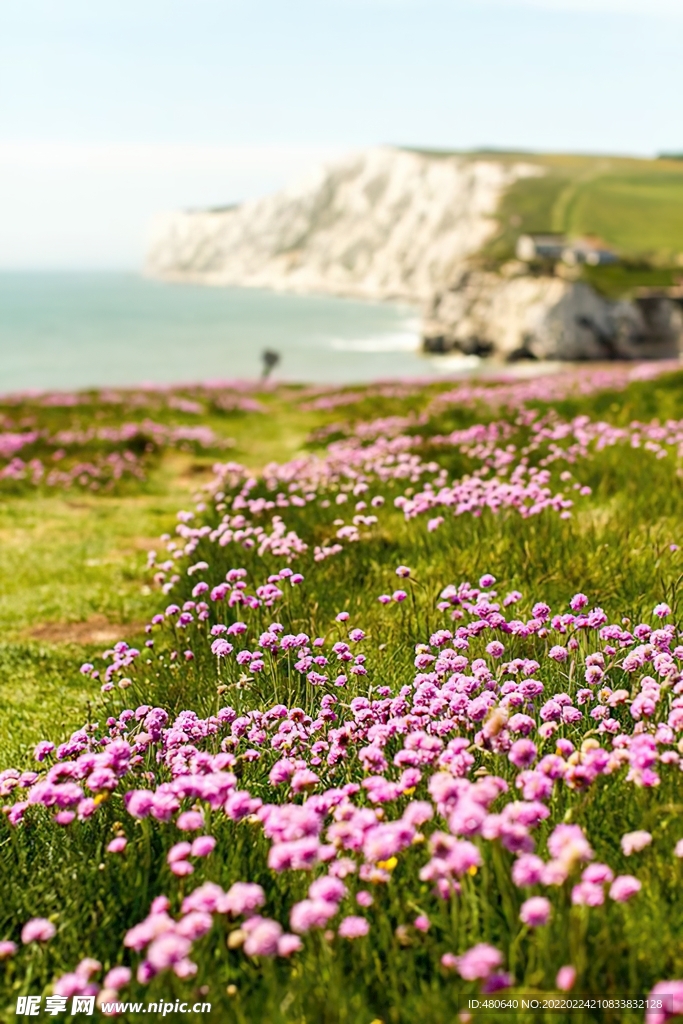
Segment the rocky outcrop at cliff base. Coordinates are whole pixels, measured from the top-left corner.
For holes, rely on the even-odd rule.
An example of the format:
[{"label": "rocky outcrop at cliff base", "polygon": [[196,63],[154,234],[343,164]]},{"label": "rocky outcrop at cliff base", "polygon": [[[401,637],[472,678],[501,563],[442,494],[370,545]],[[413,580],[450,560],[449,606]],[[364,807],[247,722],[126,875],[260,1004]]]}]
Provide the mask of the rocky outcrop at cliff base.
[{"label": "rocky outcrop at cliff base", "polygon": [[434,352],[460,351],[469,354],[492,355],[508,361],[522,358],[576,360],[671,358],[677,356],[683,325],[683,312],[680,305],[665,297],[631,301],[612,302],[602,297],[586,284],[553,276],[533,276],[527,273],[506,278],[494,273],[467,271],[462,273],[449,289],[437,293],[429,307],[423,330],[426,350]]}]

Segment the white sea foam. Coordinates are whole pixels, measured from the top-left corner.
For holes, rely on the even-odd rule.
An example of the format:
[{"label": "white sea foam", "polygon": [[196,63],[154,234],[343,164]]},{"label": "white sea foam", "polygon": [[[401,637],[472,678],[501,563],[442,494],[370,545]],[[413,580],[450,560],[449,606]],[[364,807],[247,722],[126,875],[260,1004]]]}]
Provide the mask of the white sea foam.
[{"label": "white sea foam", "polygon": [[331,348],[338,351],[365,353],[418,352],[420,345],[420,339],[418,334],[414,332],[404,332],[378,335],[364,338],[332,338],[329,343]]},{"label": "white sea foam", "polygon": [[474,370],[482,365],[482,360],[479,356],[473,355],[453,354],[428,357],[428,361],[432,369],[444,374],[455,374]]}]

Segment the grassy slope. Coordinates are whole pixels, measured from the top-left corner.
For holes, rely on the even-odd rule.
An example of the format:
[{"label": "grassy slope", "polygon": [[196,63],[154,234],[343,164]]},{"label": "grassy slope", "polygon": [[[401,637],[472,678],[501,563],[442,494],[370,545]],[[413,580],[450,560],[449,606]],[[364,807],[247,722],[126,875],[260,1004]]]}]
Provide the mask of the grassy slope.
[{"label": "grassy slope", "polygon": [[[62,735],[84,720],[91,698],[75,668],[120,638],[139,639],[139,627],[157,610],[160,594],[151,592],[144,574],[147,550],[158,548],[160,534],[174,531],[177,510],[186,506],[199,486],[211,477],[210,468],[216,457],[234,459],[257,470],[271,461],[286,461],[302,449],[309,433],[324,423],[344,419],[344,412],[324,414],[299,410],[299,389],[293,386],[257,396],[267,413],[226,415],[211,408],[201,422],[235,443],[218,456],[166,452],[155,464],[146,483],[109,496],[57,491],[14,489],[6,483],[0,493],[0,749],[5,764],[24,754],[47,730]],[[70,409],[33,407],[29,401],[19,413],[12,405],[3,410],[52,431],[85,427],[103,420],[109,427],[128,420],[129,414],[107,405]],[[393,411],[395,403],[375,399],[359,402],[354,412],[362,418]],[[156,420],[170,419],[157,409]]]},{"label": "grassy slope", "polygon": [[[160,595],[153,594],[143,577],[147,550],[157,547],[160,534],[174,529],[177,510],[185,506],[199,485],[209,478],[213,456],[168,452],[156,462],[146,483],[110,495],[22,489],[15,494],[7,483],[0,493],[0,708],[0,747],[7,762],[51,728],[63,733],[84,719],[89,698],[74,667],[120,638],[132,638],[157,607]],[[320,415],[297,413],[294,388],[282,394],[259,396],[273,414],[233,415],[210,414],[201,421],[234,441],[234,446],[220,455],[256,468],[272,460],[290,458],[302,444],[309,429],[318,423]],[[106,406],[72,410],[36,408],[27,403],[22,416],[38,417],[40,426],[53,430],[87,426],[105,416],[109,427],[130,417]],[[9,406],[14,418],[22,418]]]},{"label": "grassy slope", "polygon": [[[59,734],[80,722],[89,697],[72,668],[121,637],[134,638],[159,604],[159,594],[150,590],[144,569],[148,549],[159,548],[159,536],[174,529],[177,509],[186,507],[197,487],[209,478],[212,458],[168,453],[155,468],[149,480],[135,492],[113,496],[34,492],[0,496],[0,701],[5,712],[0,719],[0,749],[7,756],[37,741],[48,726]],[[285,461],[312,446],[305,439],[323,424],[419,411],[438,388],[431,387],[407,399],[379,399],[375,396],[326,413],[300,411],[295,391],[288,390],[266,398],[272,414],[246,415],[230,419],[229,432],[236,445],[225,455],[257,470],[272,460]],[[557,410],[567,416],[591,410],[593,414],[624,425],[632,419],[683,417],[683,400],[675,377],[674,384],[634,385],[624,393],[562,403]],[[625,507],[623,502],[615,505],[610,490],[623,487],[629,510],[616,530],[631,536],[630,513],[645,500],[642,522],[651,538],[664,528],[663,542],[677,538],[675,524],[668,518],[648,517],[649,494],[630,471],[617,473],[617,466],[588,480],[607,503],[585,515],[581,526],[588,534],[612,532]],[[568,566],[552,565],[543,547],[528,561],[530,537],[524,537],[516,570],[527,587],[540,579],[551,587],[560,580],[562,594]],[[447,415],[434,428],[443,432],[492,418],[492,411],[460,409]],[[577,589],[600,544],[596,539],[594,549],[575,553]],[[468,537],[463,558],[451,564],[448,572],[467,575],[470,541],[480,548],[484,537]],[[507,530],[491,549],[492,537],[486,539],[490,559],[501,544],[506,548],[502,560],[509,559]],[[465,469],[459,456],[451,470],[458,476]],[[443,449],[433,454],[447,465]],[[468,530],[467,520],[460,520],[460,530]],[[377,567],[380,590],[383,569]]]},{"label": "grassy slope", "polygon": [[571,237],[596,236],[622,256],[627,266],[587,270],[587,278],[603,291],[613,295],[621,294],[638,285],[669,285],[681,274],[680,261],[683,256],[683,161],[563,154],[494,153],[476,154],[511,163],[519,160],[537,165],[545,172],[543,177],[523,179],[514,184],[503,198],[499,212],[500,232],[486,250],[486,255],[498,261],[512,257],[516,239],[521,232],[564,232]]},{"label": "grassy slope", "polygon": [[[636,622],[660,597],[676,602],[681,579],[681,552],[670,553],[669,543],[682,540],[683,489],[674,460],[655,461],[645,453],[610,449],[580,468],[580,478],[594,487],[594,495],[573,520],[545,515],[525,523],[512,514],[448,520],[437,534],[426,534],[423,523],[405,524],[397,513],[386,531],[315,570],[315,589],[287,611],[286,629],[325,630],[339,607],[346,606],[388,647],[378,662],[373,654],[369,670],[396,689],[411,676],[412,645],[430,629],[431,595],[446,583],[493,571],[505,589],[517,586],[526,593],[525,609],[537,598],[563,601],[580,588],[611,613],[630,614]],[[244,958],[226,962],[225,949],[214,942],[197,982],[206,983],[220,1019],[242,1021],[356,1021],[451,1020],[456,1008],[452,988],[426,969],[430,954],[395,944],[391,925],[422,908],[403,906],[402,891],[413,885],[405,867],[381,895],[373,944],[332,952],[320,938],[295,968],[279,963],[248,964]],[[31,880],[30,893],[15,885],[7,889],[0,924],[2,934],[37,908],[60,915],[59,950],[33,958],[34,988],[94,950],[106,960],[117,957],[122,930],[146,913],[152,895],[171,886],[159,842],[148,836],[148,859],[135,867],[135,878],[123,861],[108,858],[105,895],[92,851],[102,849],[117,812],[116,808],[80,833],[56,835],[47,824],[36,827],[33,852],[13,870]],[[529,935],[518,947],[516,973],[530,984],[543,984],[543,964],[568,945],[591,991],[600,992],[608,977],[611,993],[633,991],[662,976],[679,976],[683,965],[678,941],[683,922],[674,896],[680,883],[677,866],[662,862],[653,849],[637,866],[649,896],[633,911],[610,905],[604,915],[585,916],[580,932],[565,934],[560,919],[546,937]],[[53,541],[69,513],[39,496],[6,507],[42,544],[45,585],[64,589],[63,617],[90,613],[110,587],[124,589],[129,617],[139,616],[140,576],[122,573],[122,563],[111,553],[124,550],[138,529],[146,536],[153,524],[170,525],[172,504],[188,489],[167,477],[167,494],[111,504],[109,512],[68,521],[84,530],[82,541]],[[97,704],[97,690],[79,678],[74,667],[87,649],[23,646],[18,642],[4,647],[5,694],[44,682],[47,688],[33,693],[11,739],[34,739],[37,733],[57,738],[82,719],[75,703],[89,696]],[[611,795],[593,791],[580,810],[600,856],[618,859],[618,836],[628,828],[650,827],[669,849],[680,833],[669,784],[654,794],[627,788],[617,808]],[[683,381],[679,375],[651,384],[635,384],[622,393],[564,402],[559,407],[564,416],[584,412],[616,422],[683,416]],[[240,449],[255,463],[279,446],[281,456],[300,447],[304,424],[320,425],[321,414],[303,414],[291,400],[278,404],[279,420],[247,417]],[[243,828],[206,875],[224,884],[247,875],[268,885],[263,842],[255,844]],[[435,917],[434,934],[455,927],[463,940],[484,932],[494,938],[505,925],[471,886],[457,922]],[[415,607],[391,619],[376,605],[375,595],[392,586],[394,565],[407,561],[427,589],[418,591]],[[206,711],[216,706],[215,686],[207,676],[190,692],[163,678],[138,698]],[[3,583],[15,586],[20,620],[27,623],[43,607],[28,575],[24,588],[16,580],[16,563],[4,560]],[[96,574],[84,579],[83,595],[69,594],[70,559],[82,559],[85,550],[100,553]],[[472,421],[473,412],[455,407],[431,425],[441,433]],[[327,414],[328,421],[390,410],[373,401]],[[272,897],[271,910],[301,896],[294,883]],[[498,887],[506,874],[487,864],[486,890]],[[35,859],[36,851],[50,848],[51,868],[46,873]],[[396,412],[426,401],[426,395],[392,405]],[[10,760],[6,734],[1,739],[4,764]],[[287,523],[304,531],[291,508]],[[225,997],[227,983],[238,986],[236,997]],[[147,610],[162,599],[156,593],[144,603]],[[153,990],[170,996],[166,979]],[[64,706],[64,686],[74,702]],[[135,502],[139,518],[129,518]],[[477,420],[493,415],[482,409]]]}]

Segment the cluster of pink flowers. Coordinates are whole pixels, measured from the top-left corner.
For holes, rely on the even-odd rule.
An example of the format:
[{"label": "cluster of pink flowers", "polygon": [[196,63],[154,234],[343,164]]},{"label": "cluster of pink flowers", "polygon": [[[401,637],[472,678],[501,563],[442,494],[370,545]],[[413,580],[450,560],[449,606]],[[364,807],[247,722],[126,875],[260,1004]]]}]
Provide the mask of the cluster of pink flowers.
[{"label": "cluster of pink flowers", "polygon": [[[234,461],[217,466],[209,494],[218,521],[211,529],[204,520],[198,527],[185,520],[176,529],[180,538],[165,538],[168,557],[157,566],[157,580],[167,593],[180,578],[175,562],[183,559],[205,539],[221,547],[234,543],[261,556],[279,555],[290,561],[312,549],[316,563],[343,552],[345,546],[371,536],[385,527],[386,517],[398,508],[407,520],[425,516],[429,533],[441,527],[448,516],[495,514],[509,509],[526,518],[548,511],[569,519],[576,501],[589,497],[592,489],[574,475],[577,466],[605,448],[620,445],[643,449],[657,459],[683,456],[683,421],[645,424],[633,421],[627,428],[617,428],[605,422],[590,422],[584,415],[565,422],[552,410],[542,415],[521,403],[514,420],[478,424],[441,437],[402,433],[408,426],[426,425],[427,415],[385,418],[355,425],[348,436],[329,444],[324,455],[303,455],[285,464],[268,464],[259,478]],[[454,482],[437,462],[423,459],[425,445],[456,449],[478,466]],[[315,540],[286,524],[284,517],[293,513],[299,522],[305,509],[315,507]],[[327,528],[329,536],[319,540],[321,525]],[[394,491],[387,502],[386,489]]]},{"label": "cluster of pink flowers", "polygon": [[575,395],[587,396],[606,390],[623,390],[631,381],[652,379],[680,368],[678,361],[658,361],[638,364],[618,363],[611,366],[597,367],[593,366],[565,368],[560,373],[542,374],[529,378],[516,378],[511,374],[501,374],[498,379],[490,378],[491,383],[483,384],[478,381],[465,381],[449,391],[441,393],[433,400],[432,407],[440,410],[449,405],[472,406],[482,404],[487,406],[520,409],[532,402],[545,403],[559,401]]},{"label": "cluster of pink flowers", "polygon": [[[66,489],[76,486],[94,491],[111,489],[119,480],[144,480],[147,456],[156,450],[166,448],[222,450],[234,443],[203,424],[166,424],[147,418],[111,426],[104,425],[83,427],[80,418],[71,426],[54,429],[50,423],[37,427],[46,417],[41,408],[62,405],[67,408],[78,407],[92,398],[85,394],[78,396],[30,396],[30,415],[15,420],[0,417],[0,481]],[[201,412],[204,407],[182,396],[170,395],[167,407],[187,414]],[[128,395],[125,400],[131,407],[140,406],[142,395]],[[109,396],[105,394],[101,401],[125,401],[123,396]],[[3,405],[12,404],[11,399],[4,398]]]},{"label": "cluster of pink flowers", "polygon": [[[372,923],[341,908],[351,897],[348,881],[388,885],[399,859],[419,856],[419,879],[430,884],[435,900],[457,898],[465,878],[480,870],[488,843],[498,844],[512,856],[511,875],[516,888],[546,890],[520,901],[520,921],[531,929],[548,924],[565,881],[571,882],[571,904],[588,908],[633,899],[642,887],[637,878],[598,861],[581,826],[556,823],[543,842],[548,854],[542,855],[536,833],[551,824],[551,808],[560,789],[584,791],[612,775],[639,788],[656,785],[663,771],[681,771],[683,760],[676,746],[683,727],[683,652],[670,625],[612,623],[581,594],[571,599],[572,610],[556,613],[539,600],[528,619],[512,618],[520,593],[498,600],[493,577],[487,574],[476,587],[466,583],[444,588],[438,605],[455,628],[442,627],[415,648],[415,677],[396,693],[368,678],[367,694],[342,703],[336,691],[352,675],[368,675],[362,628],[347,629],[346,639],[287,634],[278,622],[256,634],[245,621],[222,626],[192,616],[184,626],[186,643],[211,646],[225,681],[264,669],[276,677],[289,662],[310,686],[309,710],[277,703],[265,710],[224,708],[205,720],[186,710],[172,720],[164,709],[144,705],[108,718],[105,729],[85,727],[56,749],[46,740],[35,749],[40,772],[9,769],[0,774],[7,818],[14,828],[42,807],[59,827],[70,827],[98,812],[97,795],[122,788],[130,817],[149,817],[201,835],[173,844],[166,857],[173,875],[191,875],[195,859],[211,857],[217,840],[204,832],[206,806],[215,830],[220,820],[258,824],[269,843],[268,866],[274,872],[319,872],[305,899],[291,907],[289,936],[278,922],[253,913],[266,902],[262,890],[245,881],[225,894],[203,885],[184,901],[180,922],[168,916],[168,901],[155,902],[149,918],[126,936],[128,948],[147,951],[136,976],[143,981],[168,968],[185,977],[194,969],[189,957],[192,943],[211,928],[211,913],[245,913],[235,893],[258,894],[234,941],[249,955],[291,955],[311,928],[328,929],[338,913],[340,938],[363,937]],[[500,953],[488,959],[480,948],[451,962],[464,979],[481,978],[499,987]],[[104,675],[111,681],[137,673],[142,654],[120,643]],[[545,656],[503,659],[510,638],[543,645]],[[266,803],[247,789],[250,764],[260,775],[266,770],[274,802]],[[631,857],[652,843],[651,833],[636,831],[623,835],[622,852]],[[134,856],[130,843],[117,836],[108,847],[110,855]],[[170,608],[157,626],[178,630],[180,610]],[[153,786],[141,786],[151,756],[161,769]],[[413,579],[409,567],[398,566],[398,578]],[[341,782],[353,765],[359,782]],[[244,571],[232,571],[233,585],[243,581]],[[656,613],[666,619],[669,609],[660,603]],[[238,762],[243,766],[239,782],[233,770]],[[429,930],[428,918],[413,927]],[[349,621],[343,614],[335,632]]]},{"label": "cluster of pink flowers", "polygon": [[[572,503],[559,484],[586,500],[591,493],[565,469],[555,481],[554,463],[574,464],[609,444],[641,445],[658,458],[683,447],[683,425],[632,425],[626,430],[528,413],[529,382],[504,399],[521,405],[516,422],[479,425],[438,440],[481,464],[473,473],[453,482],[437,462],[425,461],[423,438],[373,424],[329,445],[325,454],[267,466],[260,478],[234,462],[216,467],[216,480],[191,510],[179,511],[175,535],[164,535],[165,557],[150,552],[148,566],[170,603],[150,620],[141,649],[121,641],[80,671],[102,689],[106,718],[85,725],[60,744],[38,742],[30,771],[12,767],[0,772],[1,807],[11,828],[22,831],[38,816],[55,829],[79,829],[117,794],[124,809],[106,856],[130,861],[139,856],[139,822],[177,830],[163,857],[169,886],[183,885],[179,913],[171,913],[174,890],[153,899],[148,916],[122,936],[122,956],[137,962],[133,976],[144,985],[165,970],[187,979],[197,971],[195,945],[221,920],[231,949],[247,957],[292,957],[319,931],[327,941],[371,941],[383,895],[397,871],[426,895],[419,907],[408,900],[396,935],[436,944],[434,922],[445,903],[468,895],[494,857],[508,872],[520,932],[553,927],[562,914],[588,917],[604,905],[619,913],[640,893],[639,866],[654,848],[663,856],[683,857],[683,838],[675,846],[632,822],[618,849],[605,853],[581,823],[564,817],[565,806],[614,783],[645,793],[683,770],[683,646],[669,604],[659,601],[643,623],[606,611],[578,592],[558,608],[513,590],[499,594],[493,574],[445,585],[427,611],[434,626],[424,630],[396,687],[387,686],[377,633],[359,612],[341,611],[318,636],[293,628],[318,563],[367,537],[398,510],[407,522],[425,514],[433,531],[451,514],[570,515]],[[264,851],[262,869],[298,883],[298,899],[264,917],[270,896],[251,876],[225,889],[207,880],[188,892],[189,876],[212,870],[222,846],[250,828]],[[146,695],[146,681],[160,663],[179,680],[199,669],[223,705],[204,717],[189,708],[176,713],[143,702],[120,711],[121,690]],[[516,983],[502,951],[483,941],[459,953],[440,942],[440,965],[489,993]],[[55,983],[55,993],[96,993],[101,1001],[132,983],[133,971],[119,965],[98,982],[102,965],[88,958]],[[422,581],[411,567],[400,563],[372,615],[380,626],[405,613]],[[50,941],[56,932],[51,921],[35,917],[22,930],[22,943]],[[569,992],[578,977],[573,964],[563,964],[554,980],[558,989]],[[236,547],[249,554],[251,570],[229,564]],[[15,942],[0,942],[0,959],[16,955]]]},{"label": "cluster of pink flowers", "polygon": [[189,959],[193,944],[212,929],[214,914],[228,915],[232,919],[243,917],[240,927],[231,931],[229,942],[232,949],[243,945],[245,953],[250,956],[289,956],[301,947],[300,940],[294,935],[286,933],[276,921],[261,916],[257,911],[266,902],[263,890],[258,884],[237,882],[226,892],[214,883],[207,882],[197,888],[182,901],[180,918],[176,920],[169,915],[170,902],[164,895],[153,900],[148,917],[127,932],[124,941],[126,948],[146,953],[137,970],[137,980],[147,984],[156,974],[170,969],[180,978],[191,977],[197,970],[196,964]]},{"label": "cluster of pink flowers", "polygon": [[35,430],[19,431],[6,431],[0,434],[0,458],[9,460],[14,456],[24,447],[35,443],[40,438],[40,432]]}]

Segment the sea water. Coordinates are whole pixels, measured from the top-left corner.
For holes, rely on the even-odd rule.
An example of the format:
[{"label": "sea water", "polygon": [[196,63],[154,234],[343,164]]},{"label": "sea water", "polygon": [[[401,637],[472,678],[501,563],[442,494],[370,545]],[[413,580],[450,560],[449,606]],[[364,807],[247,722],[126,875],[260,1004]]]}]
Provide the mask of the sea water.
[{"label": "sea water", "polygon": [[68,273],[6,272],[0,274],[0,392],[174,383],[178,384],[223,380],[253,380],[261,374],[263,350],[271,349],[281,356],[273,377],[279,380],[342,384],[387,379],[432,377],[461,367],[423,356],[419,350],[419,316],[416,310],[402,305],[354,301],[335,297],[280,294],[263,290],[163,283],[124,273]]}]

